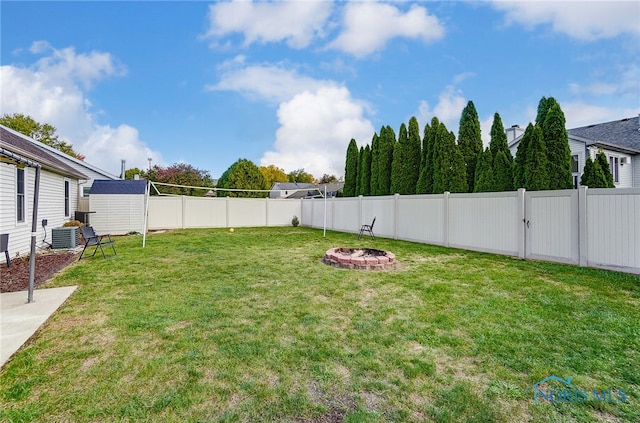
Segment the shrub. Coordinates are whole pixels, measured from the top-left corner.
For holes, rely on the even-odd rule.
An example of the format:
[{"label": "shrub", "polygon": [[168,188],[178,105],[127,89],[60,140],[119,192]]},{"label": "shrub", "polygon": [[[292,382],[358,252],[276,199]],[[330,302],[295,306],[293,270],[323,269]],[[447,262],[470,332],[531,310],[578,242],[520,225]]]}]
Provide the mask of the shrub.
[{"label": "shrub", "polygon": [[294,215],[292,220],[291,222],[293,227],[297,227],[299,225],[299,221],[298,217]]},{"label": "shrub", "polygon": [[81,222],[77,220],[72,220],[67,222],[66,222],[61,226],[66,227],[81,227],[85,225]]}]

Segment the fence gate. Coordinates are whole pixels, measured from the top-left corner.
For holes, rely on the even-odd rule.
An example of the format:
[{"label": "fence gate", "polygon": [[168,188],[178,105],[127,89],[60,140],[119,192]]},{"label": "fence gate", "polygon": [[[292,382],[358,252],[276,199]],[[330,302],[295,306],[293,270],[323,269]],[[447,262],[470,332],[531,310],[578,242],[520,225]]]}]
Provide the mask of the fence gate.
[{"label": "fence gate", "polygon": [[579,232],[578,209],[578,190],[563,190],[561,191],[526,191],[525,196],[525,246],[525,258],[553,261],[574,264],[579,264]]}]

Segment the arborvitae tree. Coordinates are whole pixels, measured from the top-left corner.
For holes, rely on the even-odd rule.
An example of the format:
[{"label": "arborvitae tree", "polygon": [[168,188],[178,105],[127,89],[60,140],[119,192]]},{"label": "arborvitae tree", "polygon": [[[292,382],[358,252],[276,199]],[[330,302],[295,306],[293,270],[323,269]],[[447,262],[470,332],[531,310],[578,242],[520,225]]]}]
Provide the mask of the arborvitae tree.
[{"label": "arborvitae tree", "polygon": [[405,171],[405,164],[407,159],[408,135],[406,125],[402,123],[399,130],[398,136],[398,140],[394,145],[392,166],[391,173],[391,193],[407,194],[404,191],[406,186]]},{"label": "arborvitae tree", "polygon": [[590,188],[608,188],[608,183],[607,178],[598,160],[594,161],[589,157],[587,157],[581,179],[581,185],[586,186]]},{"label": "arborvitae tree", "polygon": [[571,167],[571,155],[568,138],[568,134],[565,125],[565,116],[558,103],[552,98],[546,101],[553,100],[548,110],[543,123],[541,127],[546,145],[549,165],[549,189],[569,189],[573,187]]},{"label": "arborvitae tree", "polygon": [[[507,137],[500,115],[495,113],[490,135],[491,137],[489,148],[492,154],[493,160],[493,167],[494,185],[492,191],[509,191],[513,189],[514,179],[513,170],[514,166],[513,161],[513,157],[508,147]],[[499,159],[497,154],[502,152]]]},{"label": "arborvitae tree", "polygon": [[415,194],[417,182],[419,177],[421,160],[421,141],[419,124],[417,118],[413,117],[409,120],[408,135],[408,141],[406,171],[408,184],[406,188],[407,194]]},{"label": "arborvitae tree", "polygon": [[391,193],[397,193],[405,195],[415,194],[420,165],[421,144],[419,132],[419,126],[416,118],[412,117],[410,121],[408,130],[404,123],[401,125],[398,137],[398,142],[395,143],[392,168],[391,189]]},{"label": "arborvitae tree", "polygon": [[433,174],[433,143],[431,126],[427,123],[424,129],[424,136],[422,142],[422,149],[419,178],[416,187],[416,194],[426,194],[432,192]]},{"label": "arborvitae tree", "polygon": [[510,155],[506,156],[504,151],[499,150],[496,155],[493,161],[493,187],[490,191],[509,191],[513,190],[513,165],[511,155],[509,151],[506,152]]},{"label": "arborvitae tree", "polygon": [[361,152],[359,166],[359,174],[358,172],[359,181],[357,195],[369,196],[371,193],[370,189],[371,173],[371,150],[369,145],[367,145],[363,148],[361,148]]},{"label": "arborvitae tree", "polygon": [[545,98],[547,97],[542,97],[538,105],[537,111],[536,124],[541,126],[543,124],[547,114],[550,108],[555,104],[558,104],[554,97]]},{"label": "arborvitae tree", "polygon": [[370,173],[371,171],[370,180],[370,195],[377,195],[378,183],[378,164],[379,156],[378,135],[374,133],[371,143],[371,158]]},{"label": "arborvitae tree", "polygon": [[518,145],[514,162],[513,175],[514,173],[514,189],[526,188],[525,173],[527,157],[530,141],[533,134],[533,125],[529,124]]},{"label": "arborvitae tree", "polygon": [[393,158],[393,152],[396,141],[395,133],[389,125],[381,129],[379,141],[378,182],[378,195],[389,195],[391,186],[391,169]]},{"label": "arborvitae tree", "polygon": [[470,100],[462,112],[459,127],[458,144],[463,155],[466,167],[467,183],[472,193],[475,177],[475,173],[476,163],[483,150],[483,145],[481,137],[481,128],[477,112],[472,101]]},{"label": "arborvitae tree", "polygon": [[364,148],[362,145],[359,150],[358,159],[358,170],[356,182],[356,189],[355,194],[356,196],[361,195],[362,195],[362,187],[361,185],[362,181],[362,177],[363,167],[362,166],[363,162]]},{"label": "arborvitae tree", "polygon": [[541,128],[537,124],[534,128],[530,123],[526,131],[531,131],[530,143],[527,149],[527,157],[524,174],[525,182],[525,188],[532,191],[549,189],[549,176],[548,172],[549,166],[546,146]]},{"label": "arborvitae tree", "polygon": [[455,141],[455,135],[453,132],[449,132],[448,146],[451,150],[452,161],[451,162],[450,173],[446,174],[448,180],[447,183],[446,190],[453,193],[465,193],[469,192],[469,186],[467,182],[467,173],[463,154],[459,147]]},{"label": "arborvitae tree", "polygon": [[615,188],[615,185],[612,172],[610,168],[609,162],[604,152],[600,149],[596,156],[596,161],[599,165],[603,172],[606,180],[606,188]]},{"label": "arborvitae tree", "polygon": [[343,191],[343,195],[346,197],[352,197],[356,195],[356,191],[358,168],[358,161],[359,151],[355,139],[351,139],[347,149],[346,155],[345,176]]},{"label": "arborvitae tree", "polygon": [[436,131],[434,144],[433,159],[434,174],[433,179],[433,193],[441,193],[446,191],[453,192],[468,192],[468,187],[463,155],[455,141],[455,133],[449,132],[444,124],[440,123]]},{"label": "arborvitae tree", "polygon": [[448,169],[448,165],[451,160],[448,150],[445,145],[448,132],[445,125],[439,122],[437,126],[433,128],[434,133],[433,150],[433,178],[432,193],[436,193],[436,194],[445,192],[445,187],[444,174]]},{"label": "arborvitae tree", "polygon": [[484,152],[480,156],[477,164],[474,185],[474,192],[487,192],[494,191],[494,185],[493,158],[490,148],[486,148]]}]

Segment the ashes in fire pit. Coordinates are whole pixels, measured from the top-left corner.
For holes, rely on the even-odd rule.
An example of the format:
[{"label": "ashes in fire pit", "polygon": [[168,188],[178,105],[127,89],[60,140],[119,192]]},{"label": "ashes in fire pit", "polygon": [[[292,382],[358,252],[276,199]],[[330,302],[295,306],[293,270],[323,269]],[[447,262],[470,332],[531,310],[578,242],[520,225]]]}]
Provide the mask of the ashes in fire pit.
[{"label": "ashes in fire pit", "polygon": [[325,264],[336,267],[349,269],[368,270],[386,270],[395,268],[396,262],[395,256],[393,253],[381,250],[366,248],[338,248],[328,249],[322,259]]}]

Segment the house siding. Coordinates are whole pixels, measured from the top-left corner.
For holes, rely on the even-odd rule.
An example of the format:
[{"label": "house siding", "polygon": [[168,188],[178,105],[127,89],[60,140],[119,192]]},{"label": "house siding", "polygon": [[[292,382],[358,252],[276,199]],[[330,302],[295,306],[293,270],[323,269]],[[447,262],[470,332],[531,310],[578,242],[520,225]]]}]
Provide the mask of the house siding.
[{"label": "house siding", "polygon": [[632,159],[630,164],[631,170],[633,176],[632,179],[632,183],[634,188],[640,188],[640,155],[635,155]]},{"label": "house siding", "polygon": [[[0,168],[0,175],[2,183],[0,185],[0,233],[9,233],[9,252],[12,257],[25,255],[30,252],[33,200],[35,185],[35,168],[25,167],[25,219],[22,223],[16,221],[16,194],[15,190],[16,176],[16,166],[4,164]],[[60,175],[43,170],[41,173],[38,204],[38,225],[36,233],[37,246],[41,246],[45,236],[41,223],[43,219],[47,219],[46,234],[46,240],[51,242],[51,229],[60,226],[70,219],[64,216],[64,183],[66,179],[69,183],[70,192],[77,190],[77,180],[67,179]],[[71,195],[69,204],[71,213],[77,208],[77,198]],[[2,254],[0,259],[3,263],[6,259]]]},{"label": "house siding", "polygon": [[90,215],[90,219],[91,225],[98,234],[105,234],[122,235],[134,231],[142,233],[144,230],[144,208],[145,196],[136,194],[91,194],[89,199],[90,203],[90,210],[97,212]]},{"label": "house siding", "polygon": [[[622,165],[622,164],[619,165],[618,172],[618,182],[614,183],[616,188],[630,188],[635,187],[634,182],[633,168],[632,159],[639,156],[632,156],[628,154],[618,152],[605,149],[601,149],[609,161],[610,157],[617,157],[620,164],[624,157],[626,160],[626,164]],[[595,160],[597,153],[601,148],[593,146],[589,147],[589,154],[593,161]],[[612,173],[614,169],[610,169]]]}]

